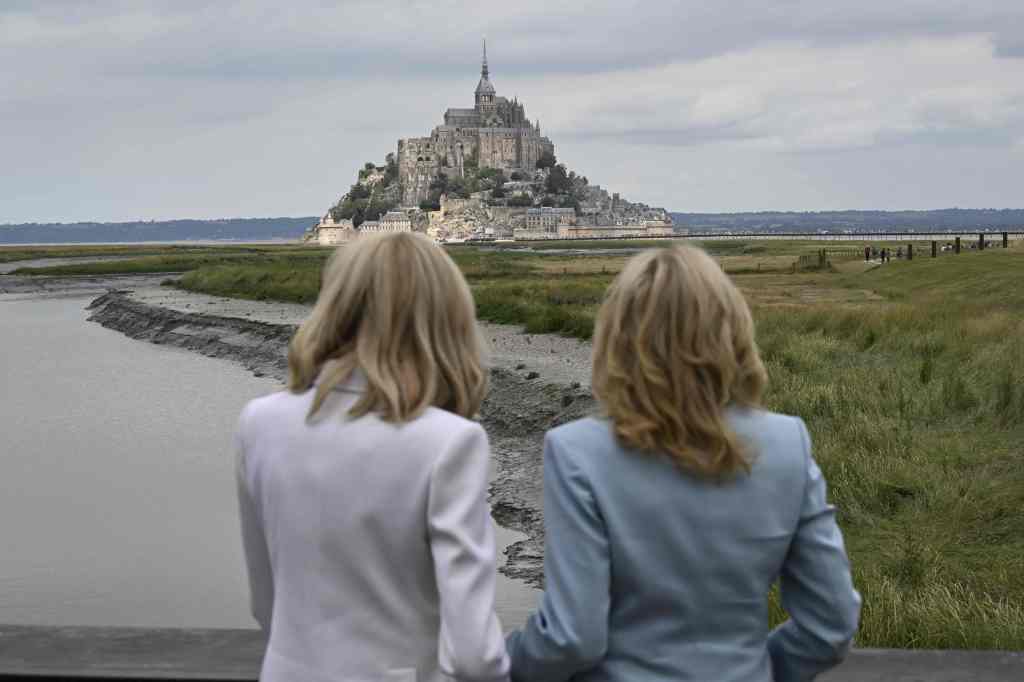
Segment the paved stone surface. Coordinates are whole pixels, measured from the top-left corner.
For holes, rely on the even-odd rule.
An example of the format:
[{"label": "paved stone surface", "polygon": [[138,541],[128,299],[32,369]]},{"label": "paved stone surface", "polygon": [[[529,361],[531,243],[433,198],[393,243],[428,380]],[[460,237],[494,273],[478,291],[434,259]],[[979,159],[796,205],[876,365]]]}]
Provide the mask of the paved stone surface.
[{"label": "paved stone surface", "polygon": [[864,649],[853,651],[846,662],[829,673],[818,678],[823,682],[1019,682],[1024,679],[1024,652],[952,651],[932,651]]},{"label": "paved stone surface", "polygon": [[[209,630],[0,626],[0,679],[25,678],[39,679],[80,678],[130,680],[256,680],[263,647],[263,636],[256,630]],[[853,650],[847,661],[832,672],[819,678],[825,682],[1017,682],[1024,679],[1024,652],[865,650]]]}]

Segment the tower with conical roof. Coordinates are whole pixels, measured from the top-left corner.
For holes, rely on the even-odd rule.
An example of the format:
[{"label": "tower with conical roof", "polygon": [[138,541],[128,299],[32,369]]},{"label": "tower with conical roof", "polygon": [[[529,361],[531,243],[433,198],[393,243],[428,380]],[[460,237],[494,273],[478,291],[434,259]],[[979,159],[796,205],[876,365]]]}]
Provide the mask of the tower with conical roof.
[{"label": "tower with conical roof", "polygon": [[486,38],[483,41],[483,54],[481,72],[481,76],[475,91],[475,104],[477,111],[482,114],[494,112],[496,105],[495,98],[496,92],[494,87],[489,80],[489,73],[486,49]]}]

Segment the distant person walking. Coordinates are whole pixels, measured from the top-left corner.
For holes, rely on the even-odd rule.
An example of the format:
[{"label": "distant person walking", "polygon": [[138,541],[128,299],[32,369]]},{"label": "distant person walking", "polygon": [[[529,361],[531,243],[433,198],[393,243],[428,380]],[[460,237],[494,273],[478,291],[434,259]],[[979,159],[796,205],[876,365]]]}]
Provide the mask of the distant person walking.
[{"label": "distant person walking", "polygon": [[[753,322],[742,295],[709,255],[691,247],[675,246],[643,252],[631,260],[612,285],[597,317],[593,354],[593,388],[604,415],[571,422],[546,433],[544,451],[545,590],[537,612],[508,639],[513,681],[644,682],[687,680],[715,682],[808,680],[842,660],[857,629],[860,603],[822,473],[813,459],[808,430],[801,419],[769,412],[759,406],[767,377],[755,344]],[[769,633],[767,594],[777,577],[790,619]]]},{"label": "distant person walking", "polygon": [[486,496],[490,453],[486,432],[473,420],[487,387],[472,296],[459,270],[441,248],[422,235],[400,232],[364,237],[339,249],[328,263],[317,303],[290,343],[288,390],[249,402],[242,413],[236,439],[242,531],[250,581],[253,615],[269,636],[260,682],[344,680],[348,681],[437,682],[452,680],[506,681],[509,667],[500,624],[494,612],[495,544]]}]

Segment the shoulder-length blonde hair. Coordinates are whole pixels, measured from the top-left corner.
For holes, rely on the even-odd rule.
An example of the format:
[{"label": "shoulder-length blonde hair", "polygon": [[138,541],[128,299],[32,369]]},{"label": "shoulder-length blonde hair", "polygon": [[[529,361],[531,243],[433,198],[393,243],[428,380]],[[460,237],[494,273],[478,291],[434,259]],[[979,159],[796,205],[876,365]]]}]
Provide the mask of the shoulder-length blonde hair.
[{"label": "shoulder-length blonde hair", "polygon": [[683,469],[708,478],[722,479],[750,470],[752,460],[726,421],[725,408],[730,405],[758,406],[766,383],[766,375],[754,338],[754,327],[750,311],[741,293],[711,257],[697,248],[678,245],[642,252],[630,260],[610,288],[597,317],[593,350],[593,386],[595,395],[613,424],[616,437],[627,447],[668,454]]},{"label": "shoulder-length blonde hair", "polygon": [[366,377],[365,391],[349,412],[355,418],[373,411],[389,422],[404,422],[414,418],[431,405],[471,418],[477,411],[486,391],[487,375],[482,362],[483,343],[476,323],[474,303],[467,283],[451,258],[427,237],[414,233],[394,233],[362,237],[338,248],[325,267],[320,294],[309,318],[302,323],[291,342],[288,355],[290,391],[301,394],[316,383],[316,393],[308,416],[313,418],[332,389],[348,380],[359,369]]}]

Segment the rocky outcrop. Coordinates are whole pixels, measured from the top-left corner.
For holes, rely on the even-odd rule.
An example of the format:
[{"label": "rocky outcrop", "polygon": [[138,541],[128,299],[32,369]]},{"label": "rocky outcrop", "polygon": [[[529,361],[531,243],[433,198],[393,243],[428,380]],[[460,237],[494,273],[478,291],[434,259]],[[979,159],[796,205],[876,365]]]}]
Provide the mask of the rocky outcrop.
[{"label": "rocky outcrop", "polygon": [[[507,562],[499,569],[507,575],[541,588],[543,580],[542,452],[543,433],[549,428],[585,415],[595,408],[589,390],[577,384],[567,385],[543,382],[535,372],[523,373],[495,367],[491,372],[491,389],[481,409],[480,418],[491,439],[496,465],[496,475],[491,486],[492,513],[498,524],[526,534],[528,538],[506,548]],[[126,291],[112,291],[95,299],[90,305],[90,320],[136,339],[188,349],[209,356],[237,361],[259,376],[269,376],[284,380],[287,374],[286,349],[296,327],[200,313],[182,312],[135,301]]]}]

